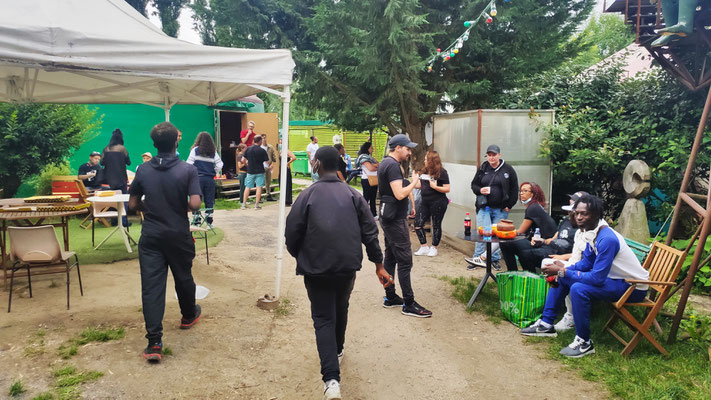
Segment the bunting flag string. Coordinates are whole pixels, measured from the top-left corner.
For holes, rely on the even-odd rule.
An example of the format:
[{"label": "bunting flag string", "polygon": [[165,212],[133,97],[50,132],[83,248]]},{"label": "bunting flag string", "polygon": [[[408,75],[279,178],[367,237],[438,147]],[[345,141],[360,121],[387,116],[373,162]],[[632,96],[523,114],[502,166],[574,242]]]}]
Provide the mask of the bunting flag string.
[{"label": "bunting flag string", "polygon": [[[436,48],[436,54],[434,55],[428,60],[426,68],[428,72],[432,72],[435,61],[440,58],[444,64],[449,61],[459,53],[465,43],[469,38],[470,31],[480,20],[484,20],[487,24],[491,24],[498,12],[496,7],[495,0],[491,0],[481,12],[477,18],[470,20],[464,22],[465,31],[447,47],[444,51],[440,48]],[[508,3],[511,0],[504,0]]]}]

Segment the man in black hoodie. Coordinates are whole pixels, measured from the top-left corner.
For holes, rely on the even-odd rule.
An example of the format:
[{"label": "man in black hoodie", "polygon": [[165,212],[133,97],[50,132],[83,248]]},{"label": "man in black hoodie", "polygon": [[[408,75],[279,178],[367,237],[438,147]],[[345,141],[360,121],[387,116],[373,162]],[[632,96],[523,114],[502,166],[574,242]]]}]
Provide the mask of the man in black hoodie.
[{"label": "man in black hoodie", "polygon": [[316,341],[320,359],[325,399],[340,399],[340,362],[343,352],[350,294],[354,285],[356,272],[362,268],[362,243],[366,246],[367,258],[376,265],[376,273],[383,286],[390,286],[393,278],[385,271],[382,252],[379,245],[377,225],[363,196],[357,191],[340,180],[337,175],[340,156],[335,147],[320,147],[316,152],[314,160],[314,171],[320,178],[298,196],[286,221],[286,245],[289,252],[297,261],[296,274],[304,276],[304,282],[311,305],[311,312],[316,334]]},{"label": "man in black hoodie", "polygon": [[178,129],[167,121],[153,127],[150,134],[158,153],[151,161],[143,165],[136,174],[130,190],[129,209],[144,211],[144,221],[138,247],[141,276],[143,312],[146,325],[148,344],[142,356],[149,361],[159,362],[162,355],[162,322],[165,306],[167,273],[169,266],[172,272],[182,316],[179,328],[187,330],[201,318],[201,309],[195,302],[195,285],[191,271],[195,250],[194,243],[189,229],[188,208],[194,211],[199,209],[201,204],[201,193],[197,171],[195,167],[177,158],[176,153]]},{"label": "man in black hoodie", "polygon": [[[477,211],[476,220],[476,226],[483,226],[483,222],[487,219],[494,225],[502,219],[506,219],[511,208],[517,203],[519,190],[517,176],[515,170],[501,158],[501,151],[498,145],[493,144],[487,147],[487,161],[481,165],[471,183],[472,190],[477,197],[476,206]],[[477,243],[473,257],[464,259],[470,264],[470,269],[475,266],[486,267],[485,259],[481,257],[486,249],[484,243]],[[497,248],[492,255],[492,261],[494,268],[499,269],[500,252]],[[486,207],[489,207],[489,213],[486,212]]]}]

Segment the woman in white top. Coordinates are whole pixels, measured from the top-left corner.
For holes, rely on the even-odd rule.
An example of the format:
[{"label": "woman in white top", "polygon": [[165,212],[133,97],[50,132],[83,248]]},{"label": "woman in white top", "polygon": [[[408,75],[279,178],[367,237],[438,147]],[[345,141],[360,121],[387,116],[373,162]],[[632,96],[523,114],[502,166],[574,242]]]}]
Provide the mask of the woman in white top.
[{"label": "woman in white top", "polygon": [[371,186],[368,180],[368,176],[377,176],[378,163],[372,156],[373,148],[371,142],[367,141],[361,145],[355,164],[355,169],[361,169],[361,182],[363,191],[363,195],[370,206],[371,211],[374,217],[377,219],[376,199],[377,195],[378,185],[373,185]]}]

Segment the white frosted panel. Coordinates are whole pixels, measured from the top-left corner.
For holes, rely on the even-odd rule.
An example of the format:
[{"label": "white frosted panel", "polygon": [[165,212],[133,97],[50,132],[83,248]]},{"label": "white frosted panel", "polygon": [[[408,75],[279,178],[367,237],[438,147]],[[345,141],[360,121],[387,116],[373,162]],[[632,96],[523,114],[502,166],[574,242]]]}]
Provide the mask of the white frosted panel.
[{"label": "white frosted panel", "polygon": [[[543,130],[535,131],[539,121],[552,121],[552,112],[541,112],[541,117],[536,120],[530,118],[527,111],[499,111],[485,110],[482,116],[482,150],[483,154],[490,143],[500,145],[502,157],[513,164],[517,161],[524,161],[537,164],[548,162],[538,156],[540,152],[539,147],[543,137]],[[481,159],[484,160],[484,154]]]},{"label": "white frosted panel", "polygon": [[475,209],[475,196],[471,189],[471,182],[477,170],[473,165],[456,164],[443,162],[443,167],[447,170],[450,181],[450,191],[448,195],[449,199],[454,203],[468,208]]},{"label": "white frosted panel", "polygon": [[433,135],[434,137],[434,149],[438,151],[443,162],[457,163],[462,164],[476,164],[476,159],[478,118],[476,113],[464,113],[445,116],[439,116],[435,119]]}]

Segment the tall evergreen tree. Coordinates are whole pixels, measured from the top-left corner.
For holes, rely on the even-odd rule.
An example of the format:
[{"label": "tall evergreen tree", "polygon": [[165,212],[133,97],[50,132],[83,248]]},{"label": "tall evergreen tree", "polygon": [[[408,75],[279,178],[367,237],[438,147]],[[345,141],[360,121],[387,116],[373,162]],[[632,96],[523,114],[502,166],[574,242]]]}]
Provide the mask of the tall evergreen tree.
[{"label": "tall evergreen tree", "polygon": [[142,14],[142,15],[147,17],[147,13],[146,9],[148,2],[148,0],[126,0],[127,3]]},{"label": "tall evergreen tree", "polygon": [[160,17],[163,32],[172,37],[177,37],[180,26],[178,19],[182,8],[188,4],[189,0],[151,0],[158,11],[154,13]]},{"label": "tall evergreen tree", "polygon": [[[445,48],[465,30],[463,23],[478,16],[489,1],[439,0],[307,0],[296,2],[285,0],[211,0],[196,6],[204,11],[201,24],[212,29],[218,45],[260,48],[289,48],[294,50],[300,90],[295,96],[310,106],[326,112],[339,125],[348,129],[366,129],[385,126],[392,132],[407,132],[415,142],[424,143],[424,127],[446,100],[457,110],[487,107],[493,105],[501,94],[515,87],[522,78],[556,66],[588,46],[583,40],[569,39],[588,16],[595,0],[514,0],[498,3],[498,14],[490,25],[482,21],[471,30],[469,39],[455,58],[443,64],[440,59],[434,63],[432,72],[427,72],[427,62],[437,47]],[[415,157],[421,159],[426,147],[418,146]]]}]

